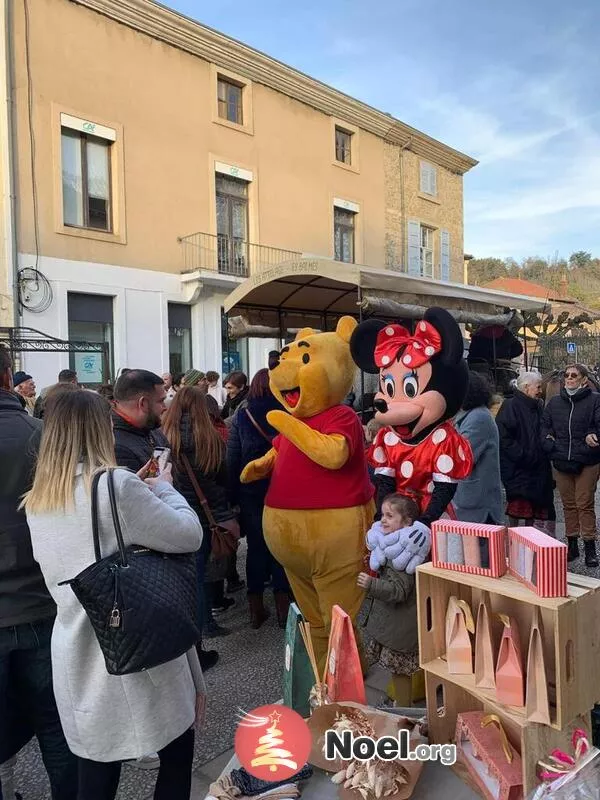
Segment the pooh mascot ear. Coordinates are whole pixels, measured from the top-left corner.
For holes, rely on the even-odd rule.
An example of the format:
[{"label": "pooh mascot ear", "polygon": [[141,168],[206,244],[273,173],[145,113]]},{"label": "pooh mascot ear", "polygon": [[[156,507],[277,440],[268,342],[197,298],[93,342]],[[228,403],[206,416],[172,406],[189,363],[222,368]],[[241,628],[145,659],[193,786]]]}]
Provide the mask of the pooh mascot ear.
[{"label": "pooh mascot ear", "polygon": [[358,325],[354,330],[350,339],[350,349],[353,360],[358,367],[365,372],[372,374],[379,374],[379,367],[375,364],[374,357],[374,352],[378,334],[385,327],[387,323],[381,320],[373,319],[369,319]]},{"label": "pooh mascot ear", "polygon": [[317,332],[313,328],[307,327],[298,331],[295,338],[295,341],[299,341],[315,334]]},{"label": "pooh mascot ear", "polygon": [[440,361],[447,366],[452,366],[457,365],[463,361],[464,357],[464,344],[462,334],[459,325],[451,314],[443,308],[439,307],[432,307],[427,310],[424,316],[424,320],[432,325],[437,330],[441,337],[442,341],[442,350],[439,356]]},{"label": "pooh mascot ear", "polygon": [[357,327],[357,322],[353,317],[345,316],[340,318],[336,328],[336,333],[345,343],[349,343],[353,333]]}]

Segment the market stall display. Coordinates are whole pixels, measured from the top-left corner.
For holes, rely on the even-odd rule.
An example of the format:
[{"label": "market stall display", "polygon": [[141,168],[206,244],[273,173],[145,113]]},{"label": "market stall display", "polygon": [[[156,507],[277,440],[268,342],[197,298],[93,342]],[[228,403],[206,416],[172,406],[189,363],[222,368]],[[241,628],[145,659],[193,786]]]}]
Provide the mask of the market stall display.
[{"label": "market stall display", "polygon": [[[567,597],[548,598],[540,596],[510,575],[494,578],[476,574],[461,574],[425,563],[417,571],[420,657],[426,680],[429,737],[431,742],[444,743],[455,740],[458,715],[471,711],[495,714],[501,722],[512,747],[520,754],[522,766],[522,782],[526,795],[540,784],[538,763],[556,748],[567,749],[574,729],[590,732],[590,713],[599,692],[595,678],[597,654],[600,643],[600,581],[568,574]],[[548,691],[549,725],[528,720],[524,697],[517,706],[505,704],[497,693],[499,677],[496,671],[496,690],[477,685],[475,675],[450,673],[446,656],[445,616],[451,597],[460,598],[476,611],[484,597],[489,604],[494,645],[503,634],[505,655],[496,666],[510,665],[511,669],[505,674],[519,681],[519,666],[523,678],[527,678],[522,651],[516,646],[517,636],[527,633],[527,642],[533,641],[532,668],[537,679],[540,668],[539,652],[542,653]],[[498,629],[498,619],[502,621],[502,635]]]},{"label": "market stall display", "polygon": [[567,597],[567,545],[532,527],[521,527],[508,529],[509,545],[509,554],[508,571],[542,597]]}]

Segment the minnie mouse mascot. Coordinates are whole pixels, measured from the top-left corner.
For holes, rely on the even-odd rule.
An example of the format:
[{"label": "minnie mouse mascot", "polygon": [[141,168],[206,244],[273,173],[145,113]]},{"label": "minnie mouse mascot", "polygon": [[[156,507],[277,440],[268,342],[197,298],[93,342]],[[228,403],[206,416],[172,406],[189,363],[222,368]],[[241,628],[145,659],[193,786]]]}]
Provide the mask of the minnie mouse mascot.
[{"label": "minnie mouse mascot", "polygon": [[401,325],[370,319],[360,324],[354,331],[350,345],[354,361],[365,372],[380,375],[380,390],[374,397],[375,419],[385,426],[379,430],[369,452],[369,460],[375,472],[378,512],[385,496],[395,491],[414,500],[420,508],[420,519],[406,531],[397,553],[406,550],[402,559],[413,566],[427,557],[430,544],[430,525],[446,511],[455,493],[458,481],[468,477],[474,464],[469,442],[461,437],[450,420],[460,409],[468,387],[468,367],[463,355],[464,347],[460,328],[452,316],[443,308],[430,308],[416,325],[414,335]]}]

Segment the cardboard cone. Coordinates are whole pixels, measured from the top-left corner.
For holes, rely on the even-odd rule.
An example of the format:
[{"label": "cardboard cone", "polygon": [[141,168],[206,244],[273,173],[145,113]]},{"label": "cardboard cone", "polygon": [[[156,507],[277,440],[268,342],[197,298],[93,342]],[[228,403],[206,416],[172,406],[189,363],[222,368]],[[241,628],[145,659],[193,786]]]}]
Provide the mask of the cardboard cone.
[{"label": "cardboard cone", "polygon": [[366,704],[366,696],[361,664],[351,619],[345,611],[338,605],[333,605],[332,610],[331,629],[326,667],[326,682],[328,689],[328,695],[331,702],[351,701]]},{"label": "cardboard cone", "polygon": [[455,597],[450,596],[446,616],[446,656],[449,674],[473,674],[473,654],[472,645],[469,633],[474,633],[474,623],[470,607],[466,602]]},{"label": "cardboard cone", "polygon": [[499,650],[496,671],[496,695],[498,701],[507,705],[520,707],[524,706],[524,679],[519,632],[515,620],[503,614],[497,615],[504,624],[504,628]]},{"label": "cardboard cone", "polygon": [[300,633],[299,622],[304,620],[296,603],[291,603],[289,608],[285,636],[285,654],[283,680],[283,704],[296,711],[304,718],[310,715],[309,697],[311,689],[314,683],[314,678],[308,654]]},{"label": "cardboard cone", "polygon": [[475,643],[475,687],[486,689],[495,689],[495,660],[492,623],[492,616],[489,595],[484,593],[478,607]]},{"label": "cardboard cone", "polygon": [[528,649],[526,687],[526,716],[528,721],[550,725],[550,715],[547,678],[543,648],[543,632],[541,615],[539,607],[534,607],[534,611]]}]

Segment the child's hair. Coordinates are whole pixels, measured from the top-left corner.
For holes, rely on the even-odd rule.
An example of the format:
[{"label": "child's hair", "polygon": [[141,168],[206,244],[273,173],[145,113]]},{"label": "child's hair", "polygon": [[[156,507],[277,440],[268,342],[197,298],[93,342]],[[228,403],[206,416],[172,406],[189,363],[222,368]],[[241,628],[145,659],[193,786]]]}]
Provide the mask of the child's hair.
[{"label": "child's hair", "polygon": [[387,503],[404,518],[409,520],[411,524],[419,517],[420,511],[415,501],[399,493],[392,493],[385,497],[382,504]]}]

